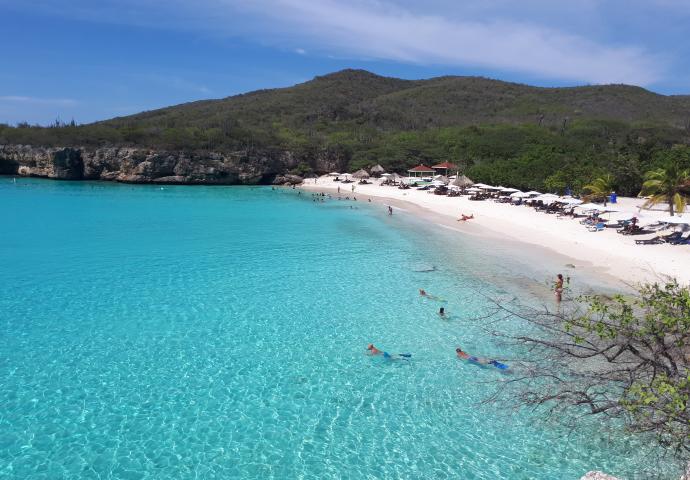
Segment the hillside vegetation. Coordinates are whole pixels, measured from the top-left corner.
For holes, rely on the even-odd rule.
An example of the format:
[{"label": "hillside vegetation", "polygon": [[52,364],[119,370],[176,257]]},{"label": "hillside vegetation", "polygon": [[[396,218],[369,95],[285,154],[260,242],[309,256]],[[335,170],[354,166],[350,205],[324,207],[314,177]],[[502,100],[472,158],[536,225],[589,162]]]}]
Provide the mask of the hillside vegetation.
[{"label": "hillside vegetation", "polygon": [[617,188],[623,193],[638,193],[643,172],[668,160],[669,155],[690,166],[687,145],[690,141],[690,96],[662,96],[638,87],[622,85],[590,86],[567,88],[540,88],[475,77],[444,77],[415,81],[381,77],[365,71],[345,70],[287,88],[257,91],[223,99],[194,102],[86,125],[59,125],[52,127],[0,126],[0,144],[27,144],[49,146],[138,146],[164,149],[229,152],[246,150],[289,151],[302,159],[301,173],[314,168],[316,156],[330,153],[349,160],[350,169],[381,163],[386,168],[402,170],[419,163],[431,163],[448,160],[458,164],[475,180],[508,184],[520,187],[558,190],[567,187],[577,188],[605,171],[615,175]]}]

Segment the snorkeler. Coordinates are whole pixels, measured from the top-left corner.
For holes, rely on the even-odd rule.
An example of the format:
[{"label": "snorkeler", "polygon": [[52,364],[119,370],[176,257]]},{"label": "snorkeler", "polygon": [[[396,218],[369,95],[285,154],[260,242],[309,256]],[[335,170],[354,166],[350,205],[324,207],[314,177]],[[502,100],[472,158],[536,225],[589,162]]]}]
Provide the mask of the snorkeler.
[{"label": "snorkeler", "polygon": [[419,292],[420,296],[427,298],[431,300],[441,301],[443,300],[434,295],[429,294],[423,289],[419,289]]},{"label": "snorkeler", "polygon": [[504,364],[493,359],[489,359],[484,357],[478,357],[470,355],[465,352],[459,347],[455,349],[458,358],[474,363],[481,365],[491,365],[497,368],[502,370],[506,370],[509,368],[508,365]]},{"label": "snorkeler", "polygon": [[383,355],[383,358],[391,360],[402,359],[409,359],[412,355],[409,353],[390,354],[390,353],[378,349],[372,344],[367,345],[367,349],[372,356],[377,355]]}]

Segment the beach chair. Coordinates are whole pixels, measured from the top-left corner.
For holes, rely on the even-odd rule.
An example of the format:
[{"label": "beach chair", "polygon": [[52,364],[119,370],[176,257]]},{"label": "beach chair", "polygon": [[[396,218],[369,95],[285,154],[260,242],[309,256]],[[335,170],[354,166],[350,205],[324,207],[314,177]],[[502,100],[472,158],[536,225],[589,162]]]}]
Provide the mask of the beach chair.
[{"label": "beach chair", "polygon": [[648,239],[639,239],[635,240],[635,243],[639,245],[646,245],[661,244],[665,243],[664,239],[663,238],[659,236],[655,236],[655,237]]},{"label": "beach chair", "polygon": [[670,239],[666,239],[667,243],[669,243],[675,245],[686,245],[690,244],[690,234],[686,235],[688,236],[682,237],[684,236],[675,237]]},{"label": "beach chair", "polygon": [[606,227],[605,223],[600,222],[595,224],[594,224],[587,227],[589,231],[594,232],[601,231],[605,229]]}]

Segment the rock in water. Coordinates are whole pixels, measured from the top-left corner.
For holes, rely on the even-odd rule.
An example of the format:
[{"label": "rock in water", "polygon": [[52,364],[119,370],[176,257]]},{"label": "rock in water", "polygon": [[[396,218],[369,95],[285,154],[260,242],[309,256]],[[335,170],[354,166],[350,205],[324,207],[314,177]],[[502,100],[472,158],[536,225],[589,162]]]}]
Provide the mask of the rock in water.
[{"label": "rock in water", "polygon": [[436,267],[433,265],[425,264],[419,263],[421,264],[414,264],[411,266],[411,270],[415,272],[431,272],[436,270]]},{"label": "rock in water", "polygon": [[590,471],[585,474],[580,480],[618,480],[617,478],[601,472],[595,471]]}]

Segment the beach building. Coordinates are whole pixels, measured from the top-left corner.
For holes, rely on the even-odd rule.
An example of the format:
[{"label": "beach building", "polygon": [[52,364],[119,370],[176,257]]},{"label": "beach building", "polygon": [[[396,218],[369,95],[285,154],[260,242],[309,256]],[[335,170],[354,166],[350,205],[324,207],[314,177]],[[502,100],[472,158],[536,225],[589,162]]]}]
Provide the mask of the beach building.
[{"label": "beach building", "polygon": [[413,178],[423,177],[428,176],[432,176],[436,174],[436,171],[431,167],[422,164],[408,170],[408,177]]},{"label": "beach building", "polygon": [[445,162],[432,166],[436,174],[447,176],[452,173],[458,170],[458,166],[449,162]]}]

